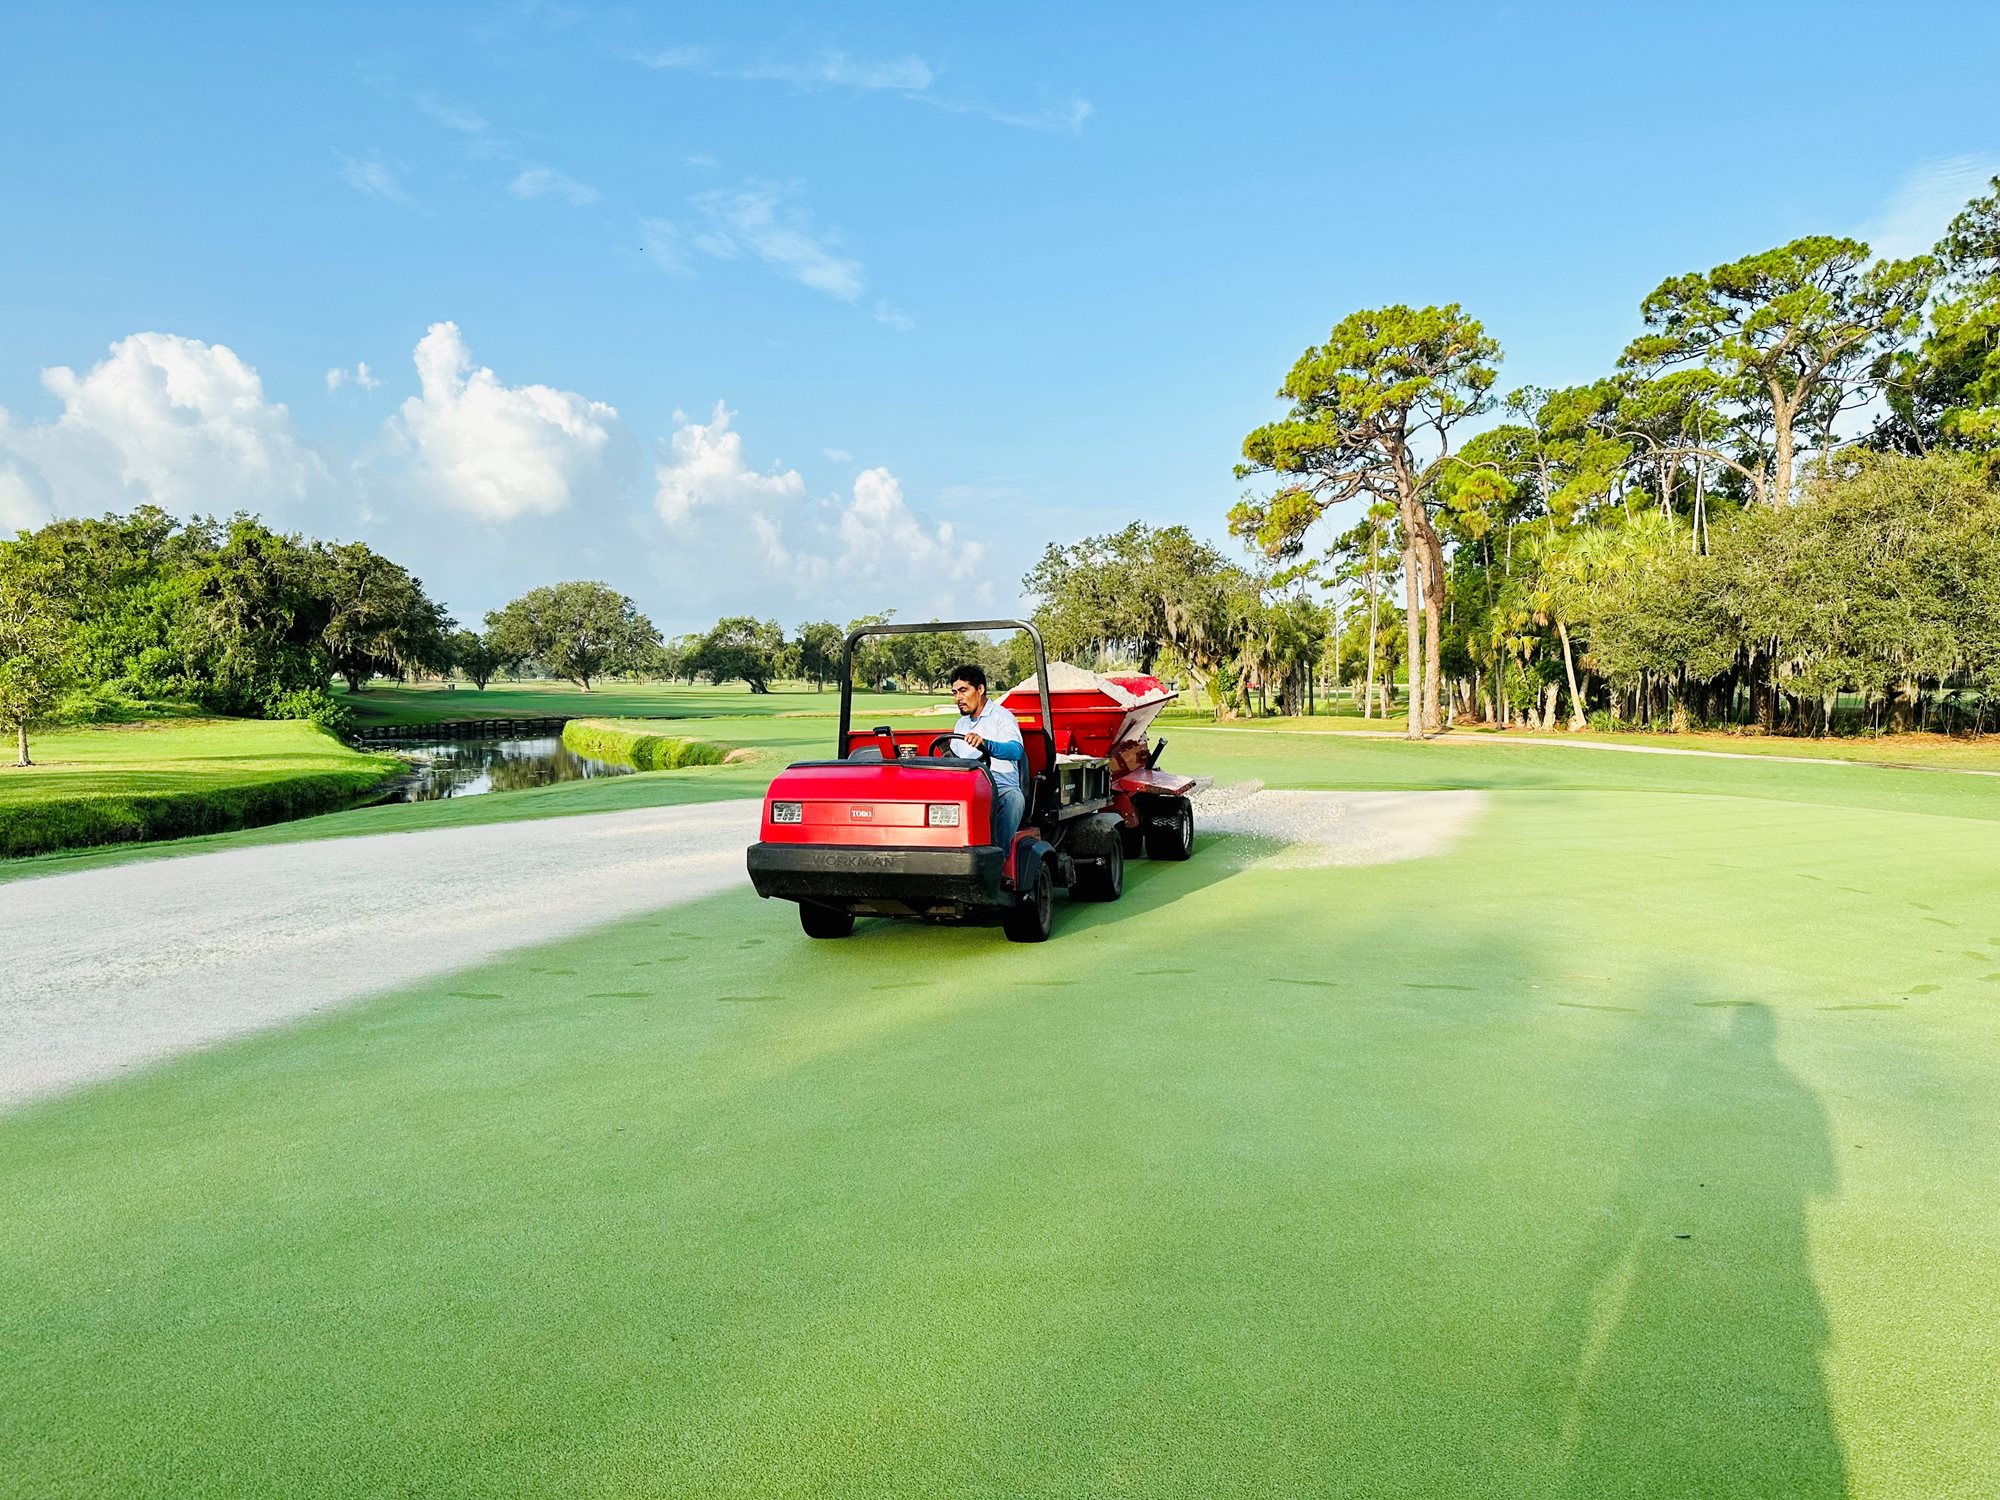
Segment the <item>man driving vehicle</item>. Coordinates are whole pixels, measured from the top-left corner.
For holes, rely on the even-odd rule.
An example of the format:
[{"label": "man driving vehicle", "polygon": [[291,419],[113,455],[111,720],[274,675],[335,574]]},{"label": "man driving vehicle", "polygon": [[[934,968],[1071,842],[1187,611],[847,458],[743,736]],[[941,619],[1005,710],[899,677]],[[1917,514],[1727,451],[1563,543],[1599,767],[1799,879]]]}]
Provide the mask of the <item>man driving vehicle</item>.
[{"label": "man driving vehicle", "polygon": [[953,668],[951,685],[954,701],[961,714],[955,725],[952,754],[966,758],[987,757],[996,795],[993,817],[993,842],[1004,850],[1009,847],[1024,815],[1025,799],[1020,777],[1026,754],[1021,730],[1014,714],[1001,703],[988,697],[986,672],[976,663]]}]

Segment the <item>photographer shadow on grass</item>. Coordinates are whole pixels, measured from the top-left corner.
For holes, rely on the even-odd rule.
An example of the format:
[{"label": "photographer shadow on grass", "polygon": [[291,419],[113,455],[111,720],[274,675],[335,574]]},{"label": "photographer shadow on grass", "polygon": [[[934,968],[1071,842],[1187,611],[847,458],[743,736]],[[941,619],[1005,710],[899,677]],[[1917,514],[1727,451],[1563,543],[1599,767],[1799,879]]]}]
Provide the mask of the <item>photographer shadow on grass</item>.
[{"label": "photographer shadow on grass", "polygon": [[1829,1337],[1827,1313],[1812,1274],[1807,1233],[1808,1206],[1833,1196],[1839,1179],[1825,1111],[1777,1055],[1777,1019],[1767,1005],[1709,1000],[1727,1019],[1707,1042],[1681,1051],[1634,1128],[1620,1179],[1598,1226],[1561,1280],[1548,1317],[1537,1378],[1568,1495],[1838,1497],[1847,1493],[1845,1460],[1829,1406],[1821,1360]]}]

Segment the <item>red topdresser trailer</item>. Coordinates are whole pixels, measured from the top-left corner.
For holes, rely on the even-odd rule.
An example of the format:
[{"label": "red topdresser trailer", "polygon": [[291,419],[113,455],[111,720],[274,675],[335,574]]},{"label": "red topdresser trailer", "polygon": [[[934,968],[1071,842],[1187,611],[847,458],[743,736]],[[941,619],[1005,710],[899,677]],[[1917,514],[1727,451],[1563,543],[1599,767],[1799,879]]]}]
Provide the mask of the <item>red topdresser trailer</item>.
[{"label": "red topdresser trailer", "polygon": [[[747,850],[748,871],[759,895],[795,901],[805,933],[816,938],[845,937],[859,915],[948,921],[998,918],[1012,941],[1043,941],[1050,935],[1056,888],[1084,900],[1115,901],[1122,892],[1126,857],[1185,860],[1193,847],[1192,781],[1157,768],[1165,740],[1148,745],[1146,730],[1174,693],[1152,676],[1127,673],[1104,678],[1065,663],[1049,664],[1038,630],[1022,620],[864,626],[848,635],[843,656],[836,759],[795,763],[773,780],[764,801],[760,839]],[[1033,645],[1037,673],[1001,699],[1020,721],[1027,755],[1020,778],[1026,802],[1022,825],[1006,849],[992,841],[993,780],[985,759],[955,756],[951,731],[852,728],[852,660],[859,641],[878,634],[1025,630]]]}]

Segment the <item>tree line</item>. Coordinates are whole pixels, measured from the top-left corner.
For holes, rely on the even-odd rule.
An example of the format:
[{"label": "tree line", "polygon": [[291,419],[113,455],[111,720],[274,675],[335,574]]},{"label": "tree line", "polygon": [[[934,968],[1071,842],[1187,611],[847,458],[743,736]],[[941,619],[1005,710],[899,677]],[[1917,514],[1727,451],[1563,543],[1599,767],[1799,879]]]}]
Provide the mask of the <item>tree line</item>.
[{"label": "tree line", "polygon": [[[1234,561],[1184,527],[1145,525],[1049,548],[1023,581],[1054,654],[1128,662],[1186,680],[1223,710],[1309,711],[1326,684],[1349,687],[1367,715],[1389,715],[1401,680],[1413,737],[1463,717],[1508,723],[1754,724],[1770,732],[1989,726],[2000,675],[2000,178],[1926,255],[1884,261],[1855,239],[1816,235],[1660,284],[1639,306],[1644,329],[1603,378],[1567,388],[1499,388],[1500,344],[1458,305],[1356,311],[1297,359],[1278,389],[1286,411],[1244,437],[1238,478],[1272,484],[1239,500],[1227,519],[1252,561]],[[184,522],[145,506],[128,515],[58,521],[0,544],[0,714],[26,763],[31,724],[127,715],[164,701],[225,713],[343,720],[331,682],[462,674],[482,688],[498,673],[545,672],[588,689],[605,674],[744,683],[760,694],[782,679],[835,683],[846,631],[888,616],[784,627],[746,615],[667,641],[627,596],[588,580],[536,588],[464,629],[407,569],[367,547],[278,533],[250,515]],[[1008,683],[1031,671],[1025,643],[935,635],[886,636],[863,644],[856,681],[935,689],[966,658]]]},{"label": "tree line", "polygon": [[[789,636],[777,622],[729,616],[703,632],[666,640],[633,600],[599,581],[570,581],[532,589],[484,617],[484,629],[462,628],[408,569],[361,543],[332,543],[275,531],[251,515],[183,522],[155,507],[142,507],[129,514],[58,520],[0,543],[0,723],[13,731],[19,764],[30,764],[29,729],[39,724],[130,719],[187,708],[235,716],[309,719],[337,732],[347,726],[350,710],[329,688],[338,679],[358,693],[373,679],[464,678],[482,690],[498,675],[559,677],[588,692],[604,676],[744,683],[760,694],[778,680],[801,679],[821,688],[837,680],[846,632],[890,617],[805,623]],[[978,659],[999,678],[1027,675],[1023,645],[942,634],[883,637],[864,643],[855,660],[855,679],[863,685],[941,688],[958,662]]]},{"label": "tree line", "polygon": [[1433,734],[1454,718],[1506,723],[1753,724],[1767,731],[1814,733],[1844,727],[1985,729],[2000,697],[2000,177],[1925,255],[1885,261],[1856,239],[1812,235],[1707,271],[1668,277],[1639,306],[1643,327],[1608,375],[1580,386],[1500,390],[1500,344],[1458,305],[1356,311],[1297,359],[1278,390],[1287,411],[1245,436],[1237,477],[1274,482],[1232,508],[1228,525],[1256,559],[1241,567],[1179,528],[1134,527],[1049,551],[1026,581],[1062,642],[1146,662],[1162,654],[1240,712],[1258,683],[1294,712],[1322,679],[1352,683],[1367,712],[1387,711],[1399,666],[1408,681],[1407,734]]},{"label": "tree line", "polygon": [[[746,616],[725,617],[707,632],[684,635],[668,642],[662,652],[658,676],[690,683],[742,680],[753,693],[768,692],[774,681],[801,681],[819,691],[839,681],[847,634],[867,626],[889,623],[894,610],[859,617],[843,626],[830,621],[805,622],[788,638],[779,622]],[[1034,672],[1032,650],[1024,636],[996,642],[964,631],[940,631],[866,638],[858,644],[851,669],[855,685],[888,690],[944,690],[955,667],[976,661],[996,682],[1013,683]]]},{"label": "tree line", "polygon": [[327,687],[338,676],[356,685],[377,674],[404,675],[437,667],[448,656],[451,621],[409,571],[362,544],[312,541],[274,531],[250,516],[182,522],[155,507],[141,507],[128,515],[59,520],[0,544],[0,721],[15,732],[20,763],[28,764],[28,729],[39,722],[130,716],[160,704],[186,705],[231,715],[337,720],[340,712]]}]

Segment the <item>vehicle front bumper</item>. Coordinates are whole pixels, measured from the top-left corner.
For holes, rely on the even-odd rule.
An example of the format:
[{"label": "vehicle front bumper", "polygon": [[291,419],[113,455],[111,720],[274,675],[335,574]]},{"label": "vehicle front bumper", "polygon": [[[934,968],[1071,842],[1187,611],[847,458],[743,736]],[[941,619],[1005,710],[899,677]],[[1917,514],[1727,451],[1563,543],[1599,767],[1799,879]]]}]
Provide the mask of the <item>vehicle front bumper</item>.
[{"label": "vehicle front bumper", "polygon": [[1004,851],[992,845],[951,848],[772,843],[760,841],[749,846],[745,862],[754,887],[760,896],[813,902],[841,909],[888,914],[954,915],[971,908],[1007,905],[1003,890]]}]

